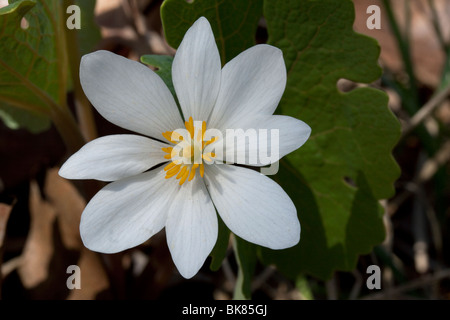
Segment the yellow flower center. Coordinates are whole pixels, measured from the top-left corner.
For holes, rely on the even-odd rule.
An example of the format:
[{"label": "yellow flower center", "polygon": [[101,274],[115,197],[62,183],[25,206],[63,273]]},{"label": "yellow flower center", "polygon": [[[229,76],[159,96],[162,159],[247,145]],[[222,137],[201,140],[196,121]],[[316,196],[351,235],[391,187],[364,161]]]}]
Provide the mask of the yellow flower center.
[{"label": "yellow flower center", "polygon": [[193,180],[196,174],[196,169],[199,168],[200,176],[204,177],[204,161],[211,162],[215,156],[214,152],[204,152],[205,147],[215,141],[215,137],[207,141],[204,140],[206,129],[206,121],[196,121],[195,124],[191,116],[185,123],[186,130],[167,131],[162,133],[163,137],[170,142],[177,145],[173,147],[166,147],[161,149],[167,154],[163,157],[171,161],[164,169],[166,172],[166,179],[174,177],[180,180],[179,184],[181,185],[188,181]]}]

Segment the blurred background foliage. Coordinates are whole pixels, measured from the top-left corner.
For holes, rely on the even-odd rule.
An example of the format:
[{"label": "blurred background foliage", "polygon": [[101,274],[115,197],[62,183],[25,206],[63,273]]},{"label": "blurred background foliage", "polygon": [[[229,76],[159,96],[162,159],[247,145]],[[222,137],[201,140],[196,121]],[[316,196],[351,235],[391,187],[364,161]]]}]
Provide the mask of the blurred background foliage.
[{"label": "blurred background foliage", "polygon": [[[9,1],[2,0],[0,12],[0,175],[0,235],[1,295],[3,299],[163,299],[168,298],[343,299],[450,299],[449,200],[450,51],[450,3],[445,0],[356,0],[350,1],[268,0],[228,1],[143,0]],[[310,125],[314,132],[306,145],[283,160],[275,177],[296,203],[302,225],[302,237],[299,246],[281,252],[262,249],[234,237],[229,241],[228,232],[223,224],[216,248],[197,276],[190,280],[181,278],[174,267],[162,232],[140,246],[115,255],[96,254],[84,248],[78,233],[79,218],[86,202],[102,185],[91,181],[73,183],[58,177],[57,167],[84,143],[98,136],[126,132],[101,118],[83,94],[77,74],[81,55],[101,48],[152,66],[170,86],[167,69],[185,31],[202,14],[210,20],[224,64],[245,49],[257,43],[269,43],[283,50],[288,72],[288,85],[277,112],[297,117]],[[67,267],[76,263],[82,271],[82,290],[69,290],[66,285]],[[66,27],[67,7],[73,4],[81,7],[81,30],[70,30]],[[370,264],[381,267],[381,290],[369,290],[366,285]],[[369,4],[381,7],[381,29],[369,29],[366,24]]]}]

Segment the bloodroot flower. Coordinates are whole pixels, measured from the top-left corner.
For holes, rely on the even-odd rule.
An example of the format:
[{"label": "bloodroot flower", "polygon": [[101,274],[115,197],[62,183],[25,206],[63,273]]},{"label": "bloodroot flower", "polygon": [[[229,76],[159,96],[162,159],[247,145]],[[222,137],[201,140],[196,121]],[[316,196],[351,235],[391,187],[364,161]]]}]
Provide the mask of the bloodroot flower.
[{"label": "bloodroot flower", "polygon": [[[246,147],[244,159],[230,164],[219,149],[214,152],[206,150],[224,140],[219,137],[206,137],[209,129],[224,133],[228,130],[276,130],[278,139],[272,138],[270,150],[279,156],[271,158],[271,163],[300,147],[308,138],[311,130],[304,122],[287,116],[273,115],[284,91],[286,83],[286,69],[281,50],[269,45],[256,45],[241,53],[222,68],[219,54],[209,22],[202,17],[188,30],[176,53],[172,67],[172,77],[182,116],[171,93],[160,77],[146,66],[106,51],[99,51],[83,56],[80,68],[81,84],[87,96],[99,113],[110,122],[142,135],[123,134],[102,137],[88,143],[68,159],[58,172],[61,176],[70,179],[94,179],[111,182],[102,189],[90,200],[81,217],[80,232],[84,245],[91,250],[106,253],[115,253],[141,244],[164,228],[172,258],[182,276],[189,278],[196,274],[216,243],[218,232],[218,213],[226,225],[233,233],[250,242],[273,249],[283,249],[297,244],[300,238],[300,226],[295,206],[289,197],[275,181],[257,171],[244,167],[239,164],[262,166],[262,162],[248,163],[248,155],[259,150],[260,144],[244,142],[246,136],[237,137],[239,148]],[[184,143],[181,154],[175,151],[180,142]]]}]

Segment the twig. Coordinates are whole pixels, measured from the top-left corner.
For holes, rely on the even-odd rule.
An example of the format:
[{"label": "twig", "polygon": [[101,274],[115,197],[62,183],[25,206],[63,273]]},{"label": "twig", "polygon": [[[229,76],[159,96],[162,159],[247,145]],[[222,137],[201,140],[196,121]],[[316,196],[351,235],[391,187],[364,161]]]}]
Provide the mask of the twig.
[{"label": "twig", "polygon": [[407,135],[431,114],[447,97],[450,93],[450,85],[444,89],[439,92],[433,97],[421,108],[414,115],[411,119],[406,125],[403,130],[402,136],[404,137]]},{"label": "twig", "polygon": [[334,274],[333,277],[325,283],[326,288],[327,298],[329,300],[337,300],[338,298],[338,291],[337,289],[336,278]]},{"label": "twig", "polygon": [[9,205],[2,203],[0,203],[0,249],[2,249],[3,248],[4,240],[6,233],[6,228],[10,213],[11,213],[13,206],[14,205]]},{"label": "twig", "polygon": [[[2,270],[3,253],[4,249],[4,241],[6,233],[6,228],[8,220],[14,204],[10,205],[5,205],[7,204],[0,203],[0,270]],[[1,290],[3,279],[2,274],[0,271],[0,299],[1,297]]]},{"label": "twig", "polygon": [[450,141],[446,141],[435,155],[433,158],[427,160],[424,164],[420,172],[416,183],[422,183],[429,180],[437,172],[438,168],[450,160]]},{"label": "twig", "polygon": [[432,21],[435,32],[441,46],[445,53],[448,49],[448,46],[446,42],[442,33],[442,30],[437,11],[434,0],[428,0],[428,3],[431,11],[432,17]]},{"label": "twig", "polygon": [[438,219],[435,211],[432,206],[428,205],[426,213],[430,226],[431,237],[438,261],[443,262],[443,245],[442,241],[443,237],[440,223]]},{"label": "twig", "polygon": [[226,287],[227,290],[232,291],[234,287],[234,285],[236,281],[236,277],[233,272],[227,257],[225,257],[222,262],[222,269],[224,273],[226,280],[227,280]]},{"label": "twig", "polygon": [[412,99],[411,104],[411,111],[417,111],[419,104],[419,99],[417,87],[417,83],[414,71],[413,64],[410,52],[410,45],[408,39],[403,36],[397,23],[391,4],[391,0],[383,0],[382,2],[386,11],[390,26],[397,43],[399,51],[400,51],[405,70],[408,75],[409,79],[409,93]]},{"label": "twig", "polygon": [[134,20],[134,24],[136,28],[137,33],[148,40],[150,40],[149,38],[149,34],[146,22],[144,17],[139,10],[139,8],[136,0],[129,0],[129,4]]},{"label": "twig", "polygon": [[257,277],[254,278],[252,285],[252,292],[253,292],[260,288],[274,273],[276,271],[275,267],[271,266],[267,266]]},{"label": "twig", "polygon": [[355,282],[353,286],[349,295],[349,300],[353,300],[357,299],[360,293],[363,283],[363,278],[359,271],[355,269],[355,270],[352,271],[352,273],[355,279]]},{"label": "twig", "polygon": [[391,215],[396,212],[398,207],[413,194],[417,194],[419,185],[426,182],[432,178],[437,171],[440,166],[441,166],[450,160],[450,141],[446,141],[441,147],[434,157],[425,161],[418,174],[414,179],[405,186],[405,190],[397,195],[389,204],[389,212]]},{"label": "twig", "polygon": [[446,269],[444,270],[438,271],[433,274],[428,274],[404,284],[397,287],[392,288],[383,292],[376,293],[368,295],[362,298],[364,300],[372,300],[385,299],[387,295],[392,296],[396,296],[409,291],[423,287],[431,285],[441,280],[446,278],[450,278],[450,269]]},{"label": "twig", "polygon": [[[417,197],[415,197],[413,202],[412,219],[412,231],[414,239],[413,251],[414,257],[415,268],[418,273],[422,274],[428,271],[429,265],[429,260],[426,227],[427,229],[427,221],[425,217],[425,201],[423,201],[425,197],[424,193],[425,193],[424,189],[422,185],[417,185]],[[419,157],[417,168],[422,167],[425,161],[426,157],[425,153],[422,151]]]},{"label": "twig", "polygon": [[151,36],[149,31],[144,17],[139,10],[138,6],[137,1],[133,0],[122,0],[122,6],[125,14],[128,18],[136,35],[139,42],[142,47],[139,51],[147,52],[153,52],[151,45]]},{"label": "twig", "polygon": [[139,45],[135,47],[135,50],[138,55],[151,53],[160,54],[174,54],[174,49],[169,46],[166,41],[164,41],[160,33],[151,29],[147,23],[145,15],[140,11],[137,0],[122,0],[122,7],[128,19]]},{"label": "twig", "polygon": [[21,255],[10,259],[2,264],[1,267],[0,277],[5,278],[12,272],[15,270],[16,270],[22,265],[24,258],[23,260],[23,255]]}]

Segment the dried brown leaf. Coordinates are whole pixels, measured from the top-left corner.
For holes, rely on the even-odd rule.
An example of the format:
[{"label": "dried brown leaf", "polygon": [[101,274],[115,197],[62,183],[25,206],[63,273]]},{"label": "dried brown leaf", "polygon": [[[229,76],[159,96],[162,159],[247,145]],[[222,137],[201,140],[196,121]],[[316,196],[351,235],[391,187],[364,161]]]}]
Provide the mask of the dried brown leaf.
[{"label": "dried brown leaf", "polygon": [[62,242],[66,248],[74,250],[81,251],[79,259],[77,263],[80,269],[81,275],[81,289],[73,289],[69,294],[68,299],[77,300],[95,299],[96,295],[109,287],[109,281],[106,273],[98,254],[85,248],[81,240],[79,229],[81,215],[86,205],[86,201],[84,199],[72,183],[58,175],[58,167],[47,171],[45,187],[44,192],[56,211],[58,225]]},{"label": "dried brown leaf", "polygon": [[79,226],[82,212],[86,206],[86,202],[77,190],[72,183],[58,175],[58,168],[47,170],[46,181],[44,191],[46,196],[49,200],[54,208],[57,214],[61,237],[65,248],[79,250],[83,247],[79,231]]},{"label": "dried brown leaf", "polygon": [[42,199],[37,183],[33,180],[30,185],[30,195],[29,204],[31,220],[30,231],[25,244],[22,255],[22,262],[18,270],[19,275],[25,288],[33,288],[48,278],[50,260],[54,252],[53,239],[53,226],[56,216],[56,212],[52,205]]},{"label": "dried brown leaf", "polygon": [[[396,19],[403,34],[409,33],[412,59],[415,70],[416,76],[420,82],[431,87],[436,87],[439,83],[444,63],[445,55],[440,44],[433,25],[433,18],[431,10],[427,0],[396,0],[391,2]],[[401,72],[403,67],[402,59],[399,52],[395,38],[390,28],[386,13],[383,8],[382,0],[374,0],[369,2],[365,0],[353,0],[355,7],[355,18],[354,29],[358,32],[368,35],[377,39],[381,47],[381,53],[380,58],[384,66],[397,73]],[[446,0],[434,0],[443,37],[448,42],[450,39],[450,2]],[[375,29],[369,30],[365,24],[370,14],[365,13],[369,5],[378,5],[381,9],[381,30]],[[407,26],[405,11],[407,5],[410,9],[410,30],[406,30]]]},{"label": "dried brown leaf", "polygon": [[72,290],[67,299],[70,300],[90,300],[95,299],[98,294],[103,291],[108,289],[110,287],[108,278],[106,273],[102,265],[100,258],[98,254],[87,249],[83,249],[78,264],[80,268],[81,272],[81,289],[76,289]]},{"label": "dried brown leaf", "polygon": [[0,203],[0,248],[2,248],[4,239],[5,238],[6,230],[7,223],[13,206],[2,203]]}]

